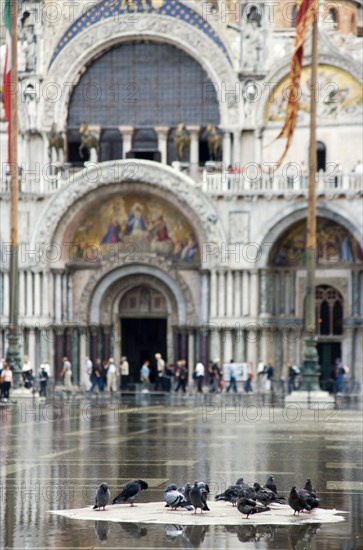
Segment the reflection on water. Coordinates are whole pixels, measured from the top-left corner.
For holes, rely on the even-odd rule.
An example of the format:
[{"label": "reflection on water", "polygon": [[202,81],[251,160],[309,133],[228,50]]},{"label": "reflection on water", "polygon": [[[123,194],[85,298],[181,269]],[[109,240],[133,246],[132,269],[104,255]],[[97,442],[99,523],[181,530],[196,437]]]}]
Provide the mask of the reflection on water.
[{"label": "reflection on water", "polygon": [[[359,550],[363,549],[361,519],[363,506],[362,479],[361,413],[353,411],[328,411],[329,415],[303,410],[294,422],[285,419],[281,409],[260,408],[257,421],[245,420],[256,418],[242,410],[239,416],[217,404],[171,407],[118,403],[109,406],[86,401],[80,403],[47,405],[46,409],[28,402],[0,413],[1,476],[0,493],[0,547],[33,550],[40,548],[69,549],[96,547],[131,549],[200,548],[220,550],[241,548],[246,542],[251,550],[321,550]],[[204,479],[211,488],[210,509],[215,495],[222,492],[241,475],[247,482],[262,481],[274,473],[279,493],[287,495],[293,484],[302,485],[307,477],[311,478],[325,507],[348,511],[344,522],[335,524],[274,526],[245,524],[241,515],[240,524],[235,526],[184,526],[176,524],[160,525],[129,523],[107,521],[107,512],[98,512],[93,521],[81,521],[50,514],[51,510],[74,509],[93,505],[95,491],[103,480],[109,484],[112,497],[119,493],[126,480],[142,478],[149,482],[149,489],[141,495],[138,504],[161,501],[166,484],[175,483],[179,486],[196,479]],[[226,503],[225,514],[229,513],[230,505]],[[136,518],[140,508],[135,507]]]},{"label": "reflection on water", "polygon": [[321,527],[321,524],[285,526],[252,525],[226,526],[181,525],[177,524],[156,525],[148,526],[131,523],[117,523],[105,521],[95,521],[95,531],[98,541],[103,543],[108,540],[108,535],[113,531],[113,539],[117,534],[117,527],[120,526],[129,539],[138,539],[144,537],[146,545],[155,543],[156,535],[159,543],[179,543],[179,547],[190,547],[197,548],[203,545],[208,533],[213,540],[217,536],[229,541],[232,546],[237,540],[242,543],[253,542],[258,543],[265,542],[265,547],[298,549],[300,542],[305,549],[307,543],[311,543]]}]

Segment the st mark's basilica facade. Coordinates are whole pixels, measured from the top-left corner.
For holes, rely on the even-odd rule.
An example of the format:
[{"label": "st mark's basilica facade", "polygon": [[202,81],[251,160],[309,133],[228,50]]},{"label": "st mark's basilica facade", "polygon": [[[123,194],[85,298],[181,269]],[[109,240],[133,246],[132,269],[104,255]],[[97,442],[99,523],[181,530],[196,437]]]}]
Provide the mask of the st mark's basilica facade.
[{"label": "st mark's basilica facade", "polygon": [[[19,2],[19,148],[21,188],[19,214],[19,323],[22,333],[22,352],[37,366],[44,357],[50,360],[55,378],[59,379],[64,354],[72,360],[74,381],[79,383],[86,354],[92,358],[127,355],[136,378],[143,359],[160,352],[169,364],[186,357],[191,372],[197,360],[248,361],[256,368],[258,361],[271,361],[280,377],[288,363],[302,362],[305,285],[305,246],[309,128],[309,86],[310,40],[306,45],[301,87],[299,119],[294,141],[281,169],[273,170],[285,143],[274,141],[283,123],[297,4],[288,1],[247,3],[189,0],[102,0],[98,2]],[[338,0],[321,4],[319,31],[319,89],[317,145],[317,233],[318,237],[316,287],[318,349],[323,381],[329,377],[336,358],[341,356],[355,380],[361,380],[363,339],[362,160],[361,14],[356,0]],[[1,109],[0,133],[2,167],[0,193],[1,241],[0,306],[1,331],[0,354],[5,355],[8,317],[10,204],[9,179],[6,168],[7,126]]]}]

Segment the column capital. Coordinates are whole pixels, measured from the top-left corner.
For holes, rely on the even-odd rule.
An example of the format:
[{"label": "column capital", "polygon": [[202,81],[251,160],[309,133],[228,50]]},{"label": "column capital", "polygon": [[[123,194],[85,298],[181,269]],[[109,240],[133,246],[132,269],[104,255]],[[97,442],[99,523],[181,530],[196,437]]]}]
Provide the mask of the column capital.
[{"label": "column capital", "polygon": [[168,137],[167,136],[170,130],[170,128],[169,126],[157,125],[159,126],[154,126],[155,133],[156,132],[159,136],[159,134],[164,137]]},{"label": "column capital", "polygon": [[132,136],[133,133],[135,129],[133,126],[121,125],[122,126],[118,126],[118,128],[119,132],[123,135],[128,135]]},{"label": "column capital", "polygon": [[199,134],[200,130],[201,130],[201,126],[199,125],[187,125],[186,128],[187,131],[192,134],[193,133]]},{"label": "column capital", "polygon": [[99,139],[102,130],[102,126],[100,125],[88,125],[89,131]]}]

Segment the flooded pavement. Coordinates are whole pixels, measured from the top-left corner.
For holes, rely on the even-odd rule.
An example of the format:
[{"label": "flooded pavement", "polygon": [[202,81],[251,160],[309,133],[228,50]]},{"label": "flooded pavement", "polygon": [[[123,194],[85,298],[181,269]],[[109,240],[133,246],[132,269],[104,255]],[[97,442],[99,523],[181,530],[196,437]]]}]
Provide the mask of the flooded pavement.
[{"label": "flooded pavement", "polygon": [[[362,526],[363,494],[362,472],[362,411],[325,409],[309,410],[291,405],[284,409],[251,404],[243,406],[240,402],[215,400],[197,401],[180,399],[172,406],[165,406],[146,398],[142,401],[103,402],[82,400],[34,403],[31,399],[18,400],[17,405],[1,407],[1,547],[19,549],[62,548],[133,548],[137,549],[186,548],[221,549],[248,548],[354,550],[363,548]],[[343,523],[280,526],[272,525],[244,525],[242,514],[238,525],[227,526],[183,525],[176,524],[158,525],[124,523],[120,511],[120,523],[107,522],[107,512],[95,512],[95,521],[81,521],[50,514],[49,511],[79,508],[93,504],[95,491],[103,480],[109,484],[112,496],[116,495],[127,480],[135,478],[146,479],[150,488],[142,494],[134,511],[136,515],[143,502],[161,501],[164,486],[172,482],[181,485],[187,481],[206,480],[211,490],[210,508],[214,507],[212,497],[242,476],[248,482],[264,482],[269,474],[274,474],[279,494],[286,494],[294,483],[301,487],[309,476],[321,498],[322,507],[348,511]]]}]

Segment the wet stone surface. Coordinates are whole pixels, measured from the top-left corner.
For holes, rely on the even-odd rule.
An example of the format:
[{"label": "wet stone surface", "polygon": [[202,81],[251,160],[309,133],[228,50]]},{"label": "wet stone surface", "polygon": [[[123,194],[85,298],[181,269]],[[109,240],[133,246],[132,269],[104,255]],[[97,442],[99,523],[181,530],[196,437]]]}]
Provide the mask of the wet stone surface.
[{"label": "wet stone surface", "polygon": [[[250,548],[356,550],[363,548],[362,523],[363,496],[362,477],[362,411],[325,409],[309,411],[298,406],[287,409],[255,406],[244,407],[211,400],[178,400],[170,407],[149,399],[108,403],[87,400],[35,402],[25,398],[10,406],[1,406],[1,547],[19,549],[60,548],[194,548],[215,549]],[[95,512],[95,520],[82,521],[51,514],[51,510],[77,509],[93,504],[95,491],[103,480],[109,484],[112,496],[117,495],[126,481],[135,478],[146,479],[150,488],[143,492],[134,511],[137,516],[143,504],[162,500],[163,488],[172,481],[179,485],[197,479],[208,481],[211,489],[210,508],[213,509],[213,496],[242,476],[248,482],[264,482],[269,474],[274,474],[279,494],[287,495],[292,485],[302,486],[309,476],[320,496],[323,508],[346,511],[343,522],[324,524],[265,525],[245,523],[242,514],[238,525],[182,525],[171,518],[169,523],[162,525],[107,521],[107,512]],[[225,513],[231,505],[226,504]]]}]

